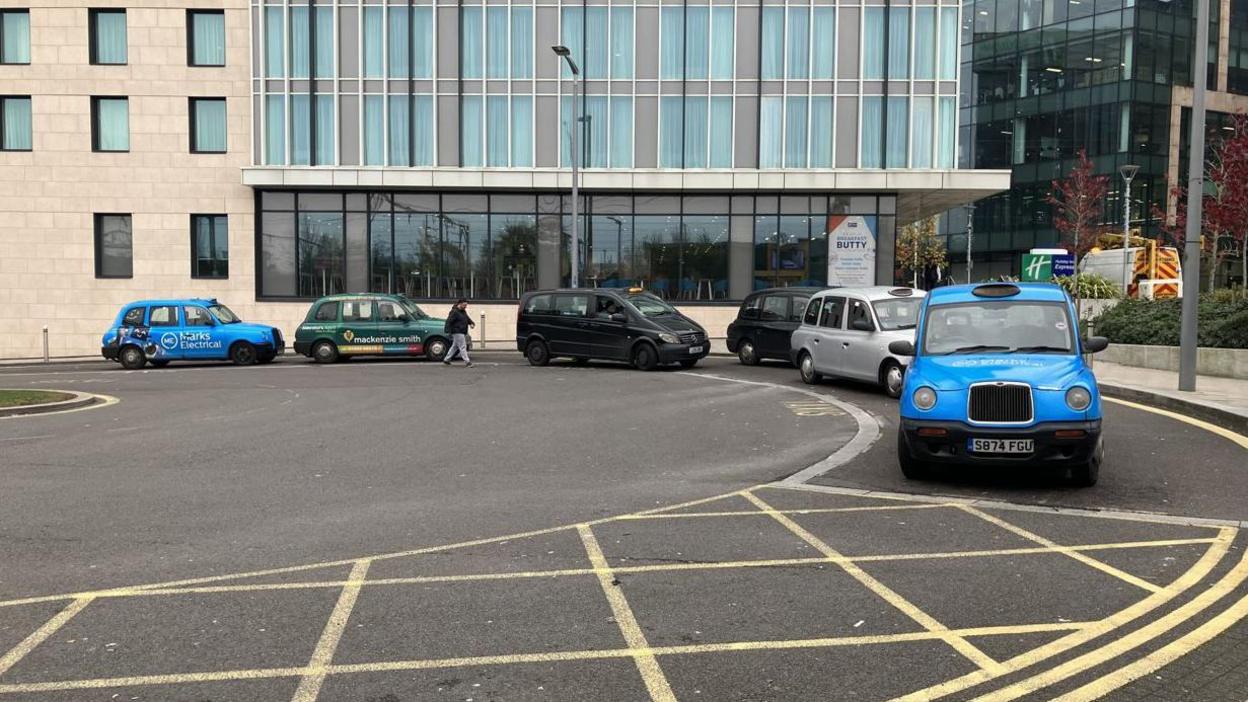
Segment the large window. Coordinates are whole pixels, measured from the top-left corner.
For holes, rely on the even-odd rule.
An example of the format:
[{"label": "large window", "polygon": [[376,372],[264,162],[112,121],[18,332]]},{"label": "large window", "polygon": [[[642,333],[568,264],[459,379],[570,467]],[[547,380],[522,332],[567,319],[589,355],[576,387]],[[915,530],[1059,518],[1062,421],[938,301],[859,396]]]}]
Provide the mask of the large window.
[{"label": "large window", "polygon": [[0,96],[0,150],[9,151],[28,151],[32,149],[31,97],[27,96]]},{"label": "large window", "polygon": [[[432,78],[434,38],[434,25],[432,7],[410,7],[387,6],[386,37],[388,44],[388,65],[386,75],[391,78]],[[376,20],[371,23],[366,20],[365,31],[371,33],[364,38],[365,46],[382,41],[380,36],[371,34],[376,28]]]},{"label": "large window", "polygon": [[284,47],[284,30],[283,11],[282,7],[265,6],[264,11],[264,54],[265,78],[281,78],[285,76]]},{"label": "large window", "polygon": [[[464,96],[462,103],[463,138],[463,166],[520,167],[531,166],[533,161],[533,105],[531,96],[488,95],[482,100],[482,96]],[[484,104],[484,120],[481,113]]]},{"label": "large window", "polygon": [[387,117],[389,140],[387,151],[388,165],[397,166],[425,166],[433,164],[434,128],[433,100],[431,95],[389,95],[387,99]]},{"label": "large window", "polygon": [[[806,168],[810,166],[829,167],[831,160],[831,98],[824,96],[808,97],[801,95],[792,95],[787,97],[769,96],[761,98],[759,155],[761,168]],[[812,100],[817,108],[816,116],[819,121],[808,122]],[[811,129],[815,129],[817,153],[811,156]]]},{"label": "large window", "polygon": [[188,66],[224,66],[226,61],[225,56],[225,31],[224,12],[220,10],[187,10]]},{"label": "large window", "polygon": [[533,11],[531,7],[476,7],[461,8],[461,74],[463,78],[478,79],[531,78],[533,74]]},{"label": "large window", "polygon": [[131,214],[95,214],[94,221],[95,278],[132,278],[132,233]]},{"label": "large window", "polygon": [[114,9],[91,9],[88,14],[89,26],[89,43],[90,63],[95,64],[107,64],[114,65],[127,63],[127,38],[126,11]]},{"label": "large window", "polygon": [[[579,110],[582,126],[579,141],[581,167],[606,168],[627,168],[633,165],[633,102],[631,96],[583,95]],[[570,167],[572,150],[571,146],[572,102],[570,97],[564,97],[561,101],[561,159],[564,167]]]},{"label": "large window", "polygon": [[734,9],[730,7],[717,7],[690,4],[682,7],[665,7],[662,11],[660,32],[661,36],[661,78],[694,80],[713,79],[732,79],[734,72]]},{"label": "large window", "polygon": [[227,148],[226,98],[190,98],[189,103],[191,152],[196,153],[225,153]]},{"label": "large window", "polygon": [[129,150],[128,97],[92,97],[91,102],[92,138],[93,151],[102,152],[124,152]]},{"label": "large window", "polygon": [[[591,7],[563,7],[561,14],[561,32],[562,44],[572,49],[572,57],[577,63],[585,79],[603,79],[608,78],[627,79],[633,77],[634,67],[634,16],[632,7]],[[571,77],[570,70],[563,62],[561,72],[566,79]]]},{"label": "large window", "polygon": [[226,215],[191,215],[191,274],[193,278],[228,278],[228,223]]},{"label": "large window", "polygon": [[0,11],[0,64],[30,64],[30,28],[29,11],[25,9],[6,9]]},{"label": "large window", "polygon": [[827,283],[827,249],[826,214],[816,213],[812,215],[756,215],[755,220],[754,241],[753,289],[795,286],[821,286]]},{"label": "large window", "polygon": [[726,168],[732,166],[732,98],[728,96],[690,97],[662,97],[660,112],[660,168]]}]

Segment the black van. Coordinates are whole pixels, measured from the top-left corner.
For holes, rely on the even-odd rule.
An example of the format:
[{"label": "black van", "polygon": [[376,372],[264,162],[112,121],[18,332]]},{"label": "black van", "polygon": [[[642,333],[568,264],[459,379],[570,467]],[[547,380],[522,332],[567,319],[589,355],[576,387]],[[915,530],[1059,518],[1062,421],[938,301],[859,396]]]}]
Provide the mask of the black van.
[{"label": "black van", "polygon": [[806,305],[813,294],[828,288],[820,287],[785,287],[759,290],[747,296],[739,309],[737,318],[727,327],[727,346],[729,351],[737,354],[741,363],[755,366],[761,359],[770,358],[791,361],[790,348],[790,337],[801,323]]},{"label": "black van", "polygon": [[703,328],[657,296],[633,287],[627,290],[605,289],[566,289],[530,292],[521,297],[517,320],[517,345],[532,366],[544,366],[554,357],[569,357],[579,362],[597,359],[625,361],[642,370],[650,371],[662,364],[677,364],[689,369],[709,353],[709,339]]}]

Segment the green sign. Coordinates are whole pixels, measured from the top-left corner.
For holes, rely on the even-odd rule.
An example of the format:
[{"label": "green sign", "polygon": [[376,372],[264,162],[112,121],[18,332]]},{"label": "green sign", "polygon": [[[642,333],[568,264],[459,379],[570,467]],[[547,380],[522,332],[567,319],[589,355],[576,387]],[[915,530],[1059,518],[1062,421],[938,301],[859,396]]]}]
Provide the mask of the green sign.
[{"label": "green sign", "polygon": [[1049,282],[1052,277],[1052,254],[1022,254],[1022,264],[1020,280],[1024,282]]}]

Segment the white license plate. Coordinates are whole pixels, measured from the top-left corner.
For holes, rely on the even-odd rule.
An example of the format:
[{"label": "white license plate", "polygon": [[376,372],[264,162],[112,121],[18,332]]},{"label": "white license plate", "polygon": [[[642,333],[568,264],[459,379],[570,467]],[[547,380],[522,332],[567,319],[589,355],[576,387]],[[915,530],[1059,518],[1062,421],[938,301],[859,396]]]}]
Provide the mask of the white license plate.
[{"label": "white license plate", "polygon": [[969,438],[968,443],[968,450],[973,453],[1016,454],[1025,454],[1032,453],[1034,449],[1034,443],[1032,439],[1006,439],[984,438]]},{"label": "white license plate", "polygon": [[694,354],[701,353],[704,347],[702,346],[691,346],[688,350],[689,354]]}]

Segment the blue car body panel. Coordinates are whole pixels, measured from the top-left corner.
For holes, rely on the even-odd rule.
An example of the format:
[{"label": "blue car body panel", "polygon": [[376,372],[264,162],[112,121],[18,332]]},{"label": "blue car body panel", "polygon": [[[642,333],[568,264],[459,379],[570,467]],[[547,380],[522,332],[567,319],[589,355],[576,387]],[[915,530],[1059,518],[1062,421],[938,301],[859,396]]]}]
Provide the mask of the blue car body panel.
[{"label": "blue car body panel", "polygon": [[[284,352],[284,340],[280,331],[272,326],[241,322],[224,323],[210,309],[219,303],[214,299],[192,298],[172,298],[135,301],[122,306],[110,328],[101,338],[101,354],[106,358],[116,360],[122,347],[135,346],[141,349],[148,361],[159,362],[178,360],[228,360],[232,345],[241,341],[253,345],[261,357],[275,356]],[[187,314],[187,308],[198,309],[211,320],[212,324],[189,324]]]}]

